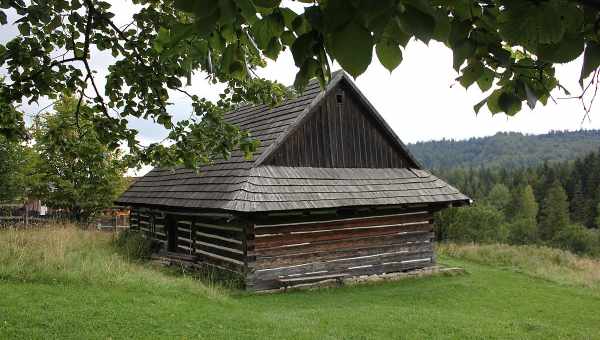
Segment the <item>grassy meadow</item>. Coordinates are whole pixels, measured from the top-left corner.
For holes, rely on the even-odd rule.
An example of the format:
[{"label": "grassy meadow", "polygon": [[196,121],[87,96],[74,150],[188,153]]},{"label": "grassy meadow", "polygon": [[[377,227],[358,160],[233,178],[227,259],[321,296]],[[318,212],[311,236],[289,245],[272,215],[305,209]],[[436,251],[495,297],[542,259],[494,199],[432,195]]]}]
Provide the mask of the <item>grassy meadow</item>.
[{"label": "grassy meadow", "polygon": [[448,338],[454,339],[517,338],[547,339],[551,338],[600,339],[600,261],[576,256],[560,250],[528,246],[516,247],[501,245],[444,245],[439,247],[439,263],[464,267],[468,274],[456,276],[439,276],[279,294],[250,294],[225,288],[206,280],[198,280],[188,275],[154,267],[148,263],[127,260],[115,250],[112,234],[79,230],[71,226],[33,230],[0,230],[0,339],[142,339],[165,338],[188,339],[385,339]]}]

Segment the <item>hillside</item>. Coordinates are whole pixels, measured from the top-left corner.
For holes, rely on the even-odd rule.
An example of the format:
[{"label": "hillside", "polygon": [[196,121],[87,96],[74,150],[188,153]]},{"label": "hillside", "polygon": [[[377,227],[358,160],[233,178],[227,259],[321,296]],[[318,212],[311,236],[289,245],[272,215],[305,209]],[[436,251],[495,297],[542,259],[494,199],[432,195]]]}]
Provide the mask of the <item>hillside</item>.
[{"label": "hillside", "polygon": [[528,135],[520,133],[499,133],[493,136],[463,140],[446,140],[421,142],[407,145],[415,155],[427,168],[435,170],[444,169],[478,167],[498,167],[511,168],[541,164],[545,161],[563,161],[572,160],[593,151],[597,151],[600,147],[600,130],[581,130],[572,132],[566,131],[554,131],[547,134],[537,135]]}]

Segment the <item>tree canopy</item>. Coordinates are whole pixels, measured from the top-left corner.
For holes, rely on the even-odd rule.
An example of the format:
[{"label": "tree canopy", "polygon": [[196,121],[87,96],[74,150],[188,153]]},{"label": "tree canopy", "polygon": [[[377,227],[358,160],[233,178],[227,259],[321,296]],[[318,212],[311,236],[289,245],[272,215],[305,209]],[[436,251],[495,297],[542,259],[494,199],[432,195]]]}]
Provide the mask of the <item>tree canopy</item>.
[{"label": "tree canopy", "polygon": [[[237,146],[248,155],[258,146],[248,134],[223,121],[223,112],[243,102],[275,104],[291,93],[283,86],[256,76],[256,69],[265,66],[265,58],[276,60],[282,51],[289,49],[298,68],[294,88],[299,91],[315,76],[323,85],[329,81],[333,60],[355,77],[363,73],[373,60],[373,50],[381,63],[391,71],[401,63],[404,48],[411,39],[441,41],[453,50],[453,66],[459,73],[458,82],[466,88],[476,84],[486,95],[474,108],[477,112],[485,105],[493,113],[517,114],[524,102],[532,108],[551,99],[553,90],[564,89],[555,75],[554,65],[574,60],[583,53],[583,64],[580,76],[583,94],[597,81],[600,62],[599,7],[596,1],[554,0],[377,0],[300,0],[307,4],[299,14],[278,0],[131,0],[139,9],[130,23],[119,25],[114,22],[114,11],[109,2],[94,0],[1,0],[0,23],[7,26],[7,14],[16,13],[19,34],[0,48],[0,62],[7,75],[0,87],[0,133],[12,139],[25,136],[22,112],[13,109],[20,104],[67,93],[79,99],[71,114],[78,119],[83,103],[94,109],[90,119],[101,142],[114,149],[125,143],[139,162],[199,166],[218,156],[227,156]],[[152,120],[169,130],[167,143],[142,146],[135,130],[127,124],[135,116]],[[185,90],[192,73],[203,71],[211,82],[226,85],[220,100],[213,102]],[[194,116],[175,123],[167,109],[173,90],[187,95],[194,109]],[[106,70],[106,86],[101,90],[90,62],[91,50],[110,51],[114,57]]]},{"label": "tree canopy", "polygon": [[99,139],[90,119],[92,111],[86,106],[81,106],[79,121],[71,114],[77,104],[77,99],[70,97],[62,97],[55,106],[55,111],[37,117],[34,126],[33,133],[36,142],[33,148],[40,157],[35,166],[35,173],[38,178],[37,185],[34,189],[34,194],[50,207],[67,211],[74,220],[85,221],[101,209],[112,206],[112,202],[125,188],[126,183],[123,177],[126,167],[120,156],[119,150],[110,150]]},{"label": "tree canopy", "polygon": [[17,141],[11,141],[0,134],[0,203],[14,203],[26,201],[28,192],[29,193],[34,182],[32,179],[33,167],[35,160],[35,155],[29,147]]}]

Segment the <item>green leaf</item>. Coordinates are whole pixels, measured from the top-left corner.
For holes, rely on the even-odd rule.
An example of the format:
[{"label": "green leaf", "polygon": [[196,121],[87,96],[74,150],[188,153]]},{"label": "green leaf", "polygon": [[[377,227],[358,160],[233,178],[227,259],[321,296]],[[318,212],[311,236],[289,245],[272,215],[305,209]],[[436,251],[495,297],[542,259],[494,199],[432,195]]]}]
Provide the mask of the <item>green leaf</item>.
[{"label": "green leaf", "polygon": [[447,14],[445,10],[441,9],[437,9],[434,13],[435,21],[435,27],[432,36],[432,38],[445,43],[447,43],[450,32],[450,22]]},{"label": "green leaf", "polygon": [[470,22],[465,22],[459,21],[455,19],[451,22],[448,40],[449,47],[453,48],[457,47],[461,45],[468,40],[469,33],[472,28]]},{"label": "green leaf", "polygon": [[535,107],[538,100],[537,96],[535,94],[532,90],[528,85],[527,83],[524,83],[524,87],[527,99],[527,104],[529,107],[529,108],[533,110]]},{"label": "green leaf", "polygon": [[502,94],[503,93],[501,89],[500,89],[493,91],[491,95],[487,97],[487,106],[490,111],[493,115],[502,112],[502,109],[499,104],[499,98]]},{"label": "green leaf", "polygon": [[[196,29],[196,33],[201,37],[205,38],[209,36],[214,30],[216,25],[219,18],[218,11],[214,11],[211,15],[203,17],[197,17],[193,27]],[[218,36],[215,33],[214,36]]]},{"label": "green leaf", "polygon": [[0,24],[3,25],[7,24],[7,17],[5,13],[3,12],[5,11],[0,10]]},{"label": "green leaf", "polygon": [[30,27],[29,23],[25,22],[20,24],[19,23],[18,28],[19,32],[24,36],[28,36],[30,33]]},{"label": "green leaf", "polygon": [[489,98],[484,98],[483,100],[478,103],[473,107],[476,114],[478,114],[481,108],[487,103],[488,99]]},{"label": "green leaf", "polygon": [[233,0],[219,0],[218,4],[220,15],[219,22],[222,24],[227,24],[231,23],[235,21],[237,16],[237,7]]},{"label": "green leaf", "polygon": [[397,43],[388,39],[384,39],[377,44],[376,45],[376,52],[379,60],[383,66],[391,72],[401,63],[402,59],[402,52],[400,48]]},{"label": "green leaf", "polygon": [[323,19],[326,25],[327,31],[335,31],[340,29],[348,23],[354,16],[354,10],[353,6],[349,4],[347,0],[328,0],[326,5],[323,10]]},{"label": "green leaf", "polygon": [[465,60],[472,56],[475,52],[475,45],[470,41],[468,40],[453,48],[453,66],[456,71],[458,71]]},{"label": "green leaf", "polygon": [[569,36],[565,35],[564,39],[555,44],[540,44],[537,51],[537,55],[540,60],[546,61],[552,63],[564,63],[569,62],[579,57],[584,50],[584,39],[582,35],[578,34],[579,35]]},{"label": "green leaf", "polygon": [[297,35],[301,35],[306,33],[310,31],[311,28],[307,20],[304,15],[299,15],[293,20],[292,24],[293,30]]},{"label": "green leaf", "polygon": [[391,19],[393,20],[389,20],[382,34],[382,39],[386,39],[391,40],[397,42],[402,46],[406,46],[411,37],[412,36],[408,34],[401,29],[399,21],[395,19]]},{"label": "green leaf", "polygon": [[487,68],[484,68],[483,73],[479,79],[477,79],[477,83],[481,91],[483,92],[487,91],[492,87],[494,78],[494,72]]},{"label": "green leaf", "polygon": [[428,14],[410,5],[406,5],[406,10],[402,13],[398,15],[398,19],[401,29],[409,35],[413,35],[419,39],[427,43],[433,36],[436,24],[435,19],[431,14]]},{"label": "green leaf", "polygon": [[484,67],[482,63],[478,61],[474,61],[469,63],[466,67],[462,69],[462,75],[460,78],[460,84],[467,89],[484,74]]},{"label": "green leaf", "polygon": [[600,66],[600,44],[589,40],[586,44],[584,55],[583,63],[579,81],[582,85],[584,80],[594,71]]},{"label": "green leaf", "polygon": [[514,45],[519,45],[531,50],[535,50],[539,44],[554,44],[561,41],[565,32],[565,28],[562,18],[564,8],[560,1],[531,1],[511,0],[505,2],[505,7],[500,16],[500,32],[503,39]]},{"label": "green leaf", "polygon": [[174,4],[176,8],[181,10],[185,12],[194,13],[196,18],[200,18],[207,17],[211,15],[217,10],[218,6],[218,0],[175,0]]},{"label": "green leaf", "polygon": [[280,12],[283,18],[284,22],[284,24],[288,29],[293,30],[293,22],[298,16],[299,15],[292,10],[288,8],[282,7],[284,8],[279,8],[279,12]]},{"label": "green leaf", "polygon": [[316,73],[320,66],[317,60],[313,59],[307,59],[304,63],[300,68],[295,77],[294,86],[298,91],[302,91],[307,85],[309,81]]},{"label": "green leaf", "polygon": [[340,65],[354,77],[356,77],[361,74],[366,70],[372,59],[373,39],[369,30],[355,21],[350,21],[349,23],[336,32],[332,33],[330,45],[332,56],[338,61]]},{"label": "green leaf", "polygon": [[522,102],[514,93],[510,92],[503,92],[498,98],[498,104],[502,111],[508,115],[512,116],[519,112],[521,109]]},{"label": "green leaf", "polygon": [[277,38],[272,38],[264,52],[265,56],[273,60],[276,60],[278,56],[282,49],[281,41]]},{"label": "green leaf", "polygon": [[265,50],[272,38],[278,38],[282,33],[284,29],[283,18],[279,15],[272,14],[265,17],[261,21],[256,22],[252,29],[254,34],[255,40],[257,44],[260,49]]},{"label": "green leaf", "polygon": [[296,39],[296,38],[293,32],[291,31],[284,31],[281,36],[282,43],[288,46],[292,46]]},{"label": "green leaf", "polygon": [[302,34],[297,38],[295,40],[291,46],[291,50],[296,66],[300,67],[304,64],[307,59],[311,58],[314,54],[313,48],[315,45],[315,34],[311,32],[311,33]]},{"label": "green leaf", "polygon": [[254,24],[258,19],[256,15],[257,10],[256,9],[253,3],[249,0],[235,0],[236,3],[240,10],[241,14],[246,20],[250,25]]}]

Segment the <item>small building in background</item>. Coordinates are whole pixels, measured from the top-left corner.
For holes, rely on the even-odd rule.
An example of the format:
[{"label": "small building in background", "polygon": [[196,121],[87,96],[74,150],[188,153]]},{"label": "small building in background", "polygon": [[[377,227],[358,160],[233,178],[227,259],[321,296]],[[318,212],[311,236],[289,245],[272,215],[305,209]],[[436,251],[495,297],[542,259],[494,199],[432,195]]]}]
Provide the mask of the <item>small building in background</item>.
[{"label": "small building in background", "polygon": [[252,160],[246,160],[239,150],[230,158],[202,168],[199,173],[187,168],[165,169],[156,168],[138,180],[115,202],[120,205],[131,207],[130,225],[162,245],[164,251],[173,256],[187,254],[189,260],[234,272],[242,276],[248,290],[262,290],[329,279],[406,271],[435,265],[433,222],[433,213],[446,207],[468,204],[469,198],[423,168],[345,73],[337,72],[324,91],[315,80],[299,95],[275,107],[247,105],[227,114],[224,119],[248,131],[262,143]]}]

